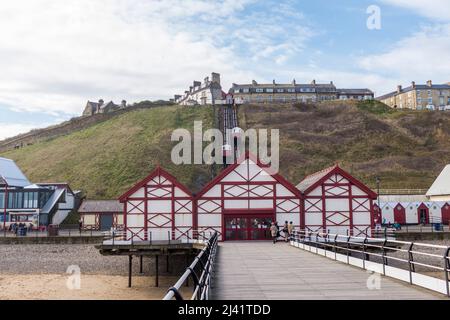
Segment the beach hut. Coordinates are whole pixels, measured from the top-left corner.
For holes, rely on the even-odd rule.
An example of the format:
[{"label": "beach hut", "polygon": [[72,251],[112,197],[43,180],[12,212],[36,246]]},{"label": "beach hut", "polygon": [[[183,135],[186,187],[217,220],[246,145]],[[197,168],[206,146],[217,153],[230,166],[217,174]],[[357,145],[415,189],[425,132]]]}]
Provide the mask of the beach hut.
[{"label": "beach hut", "polygon": [[123,206],[118,200],[84,200],[78,210],[82,224],[81,226],[83,230],[91,230],[108,231],[112,228],[117,229],[123,229]]}]

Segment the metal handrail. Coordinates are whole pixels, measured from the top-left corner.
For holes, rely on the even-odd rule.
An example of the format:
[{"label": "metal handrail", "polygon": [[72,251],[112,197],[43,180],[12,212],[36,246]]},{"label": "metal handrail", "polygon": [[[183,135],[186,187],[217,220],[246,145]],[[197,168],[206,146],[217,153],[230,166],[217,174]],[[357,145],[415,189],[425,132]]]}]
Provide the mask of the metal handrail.
[{"label": "metal handrail", "polygon": [[[314,248],[317,254],[319,248],[332,252],[336,255],[338,250],[345,251],[347,258],[347,263],[349,263],[349,258],[352,253],[362,254],[363,268],[366,261],[370,261],[370,257],[377,257],[381,258],[383,266],[383,275],[387,267],[390,261],[395,261],[408,265],[408,269],[410,278],[410,283],[412,283],[412,275],[415,271],[415,266],[420,266],[434,270],[444,272],[446,283],[447,295],[450,296],[450,285],[448,280],[450,271],[450,246],[402,241],[385,238],[384,239],[367,237],[359,237],[318,232],[314,232],[306,230],[294,231],[291,240],[292,241],[309,245]],[[407,254],[407,259],[399,257],[388,255],[388,252],[398,252],[403,254]],[[418,248],[434,250],[443,250],[442,254],[418,251]],[[427,262],[417,261],[418,257],[424,257]],[[428,261],[434,259],[440,262],[434,264]],[[399,247],[406,245],[407,249]],[[334,238],[334,241],[329,241],[330,238]]]},{"label": "metal handrail", "polygon": [[[195,257],[193,262],[175,284],[174,286],[169,289],[163,300],[171,300],[175,298],[177,300],[184,300],[183,296],[180,292],[180,288],[191,278],[194,282],[193,294],[189,300],[208,300],[211,282],[211,274],[213,270],[215,260],[219,237],[217,232],[214,232],[206,244],[205,248]],[[199,277],[197,271],[201,272]]]}]

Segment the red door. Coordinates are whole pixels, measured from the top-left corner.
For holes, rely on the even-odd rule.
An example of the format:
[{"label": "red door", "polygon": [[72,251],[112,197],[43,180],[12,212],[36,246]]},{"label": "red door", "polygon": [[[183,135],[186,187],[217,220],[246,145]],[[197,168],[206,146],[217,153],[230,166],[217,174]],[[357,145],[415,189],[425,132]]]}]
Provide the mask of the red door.
[{"label": "red door", "polygon": [[418,223],[421,224],[428,224],[429,222],[429,210],[427,206],[423,203],[418,207]]},{"label": "red door", "polygon": [[448,225],[450,221],[450,204],[448,203],[446,203],[442,208],[442,223]]},{"label": "red door", "polygon": [[405,209],[401,204],[397,204],[397,205],[394,209],[394,222],[401,224],[406,224],[406,213]]},{"label": "red door", "polygon": [[226,216],[224,220],[225,222],[225,240],[231,241],[248,240],[271,240],[270,232],[270,228],[271,224],[274,220],[272,216]]}]

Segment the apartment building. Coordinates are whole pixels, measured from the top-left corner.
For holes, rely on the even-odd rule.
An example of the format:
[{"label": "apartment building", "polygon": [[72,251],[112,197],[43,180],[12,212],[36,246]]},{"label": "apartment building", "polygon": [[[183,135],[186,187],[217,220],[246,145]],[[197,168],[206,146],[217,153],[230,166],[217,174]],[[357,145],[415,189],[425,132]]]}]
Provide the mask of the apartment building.
[{"label": "apartment building", "polygon": [[203,105],[214,104],[218,100],[222,100],[225,94],[222,90],[220,82],[220,74],[216,73],[212,73],[211,77],[206,77],[203,82],[199,81],[193,81],[193,85],[189,87],[189,90],[186,90],[183,95],[174,95],[174,102],[180,105]]},{"label": "apartment building", "polygon": [[343,100],[365,100],[374,98],[374,93],[368,89],[338,89],[332,81],[329,83],[318,83],[314,80],[309,84],[300,84],[294,79],[290,84],[278,84],[275,80],[270,84],[260,84],[253,80],[251,84],[237,84],[233,83],[232,87],[229,92],[233,94],[235,99],[237,99],[243,103],[293,103],[297,102],[310,103],[340,99]]},{"label": "apartment building", "polygon": [[403,109],[424,110],[426,109],[431,110],[443,110],[450,109],[450,83],[442,84],[433,84],[430,79],[425,85],[418,85],[413,81],[410,86],[403,88],[400,84],[397,88],[397,90],[382,96],[375,98],[378,100],[393,108]]}]

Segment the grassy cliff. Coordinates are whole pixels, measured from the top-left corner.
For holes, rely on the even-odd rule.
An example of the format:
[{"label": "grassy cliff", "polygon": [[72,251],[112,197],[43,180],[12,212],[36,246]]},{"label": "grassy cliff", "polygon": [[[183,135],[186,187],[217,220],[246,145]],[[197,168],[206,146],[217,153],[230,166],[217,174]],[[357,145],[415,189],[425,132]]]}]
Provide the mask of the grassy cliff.
[{"label": "grassy cliff", "polygon": [[371,186],[375,187],[375,178],[378,174],[381,178],[381,188],[420,189],[427,189],[450,159],[450,112],[404,111],[393,110],[378,102],[329,102],[316,105],[249,105],[241,107],[239,112],[240,124],[243,128],[269,128],[280,129],[280,172],[292,182],[297,183],[306,175],[337,163]]},{"label": "grassy cliff", "polygon": [[[244,128],[280,128],[281,149],[280,170],[286,178],[296,184],[306,175],[338,162],[346,169],[373,188],[376,176],[380,174],[382,188],[396,188],[427,189],[450,158],[450,112],[430,112],[396,111],[376,102],[331,102],[315,105],[250,105],[239,107],[240,125]],[[194,120],[203,120],[205,130],[213,126],[213,111],[211,106],[195,107],[163,106],[129,111],[83,129],[45,140],[23,148],[2,153],[0,156],[14,159],[33,182],[69,182],[73,188],[83,190],[89,198],[98,199],[115,198],[145,176],[159,163],[195,192],[208,182],[211,178],[208,166],[175,166],[170,160],[171,149],[175,143],[170,141],[171,132],[178,127],[192,130]]]},{"label": "grassy cliff", "polygon": [[194,120],[203,120],[204,129],[211,127],[213,119],[212,107],[199,107],[193,108],[174,106],[165,106],[148,109],[134,110],[117,116],[79,131],[55,138],[49,139],[21,149],[4,152],[0,156],[14,159],[32,182],[69,182],[73,189],[83,190],[90,199],[115,198],[139,180],[147,176],[156,165],[160,164],[174,174],[182,182],[196,191],[211,178],[207,166],[176,166],[170,161],[171,148],[175,143],[170,141],[171,132],[177,128],[186,128],[192,131]]}]

